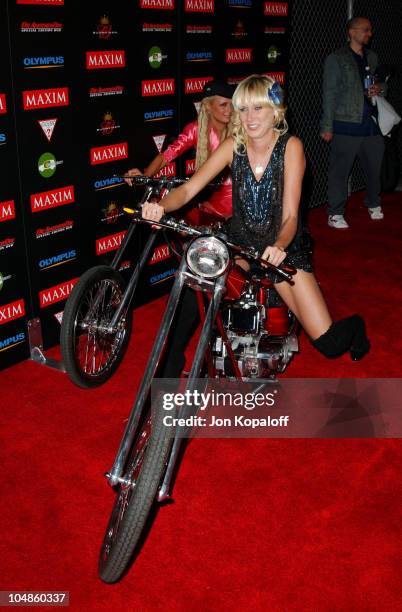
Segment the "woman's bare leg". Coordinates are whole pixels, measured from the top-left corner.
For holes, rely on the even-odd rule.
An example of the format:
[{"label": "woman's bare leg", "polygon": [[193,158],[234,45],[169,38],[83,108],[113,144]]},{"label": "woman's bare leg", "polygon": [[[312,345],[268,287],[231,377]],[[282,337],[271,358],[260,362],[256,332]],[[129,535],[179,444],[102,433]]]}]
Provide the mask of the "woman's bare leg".
[{"label": "woman's bare leg", "polygon": [[299,269],[293,279],[295,284],[292,286],[285,282],[275,284],[275,288],[280,296],[297,318],[306,332],[312,340],[317,339],[328,330],[332,323],[330,315],[321,291],[313,274]]}]

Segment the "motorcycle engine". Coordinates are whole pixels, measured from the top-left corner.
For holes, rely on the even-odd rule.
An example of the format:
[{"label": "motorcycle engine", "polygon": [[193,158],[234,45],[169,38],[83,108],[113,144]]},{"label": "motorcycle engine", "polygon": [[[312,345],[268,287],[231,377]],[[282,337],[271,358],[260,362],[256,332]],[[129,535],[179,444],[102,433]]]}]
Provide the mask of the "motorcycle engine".
[{"label": "motorcycle engine", "polygon": [[[293,330],[293,317],[290,313],[286,332],[280,335],[270,334],[269,327],[266,323],[269,316],[270,307],[260,302],[257,298],[257,292],[251,288],[244,293],[239,299],[225,306],[222,312],[222,322],[230,345],[242,376],[249,379],[272,378],[278,373],[283,372],[292,357],[293,353],[298,351],[298,342],[297,337]],[[230,377],[236,375],[225,343],[219,334],[213,345],[213,358],[218,375]],[[264,303],[268,304],[267,298]]]}]

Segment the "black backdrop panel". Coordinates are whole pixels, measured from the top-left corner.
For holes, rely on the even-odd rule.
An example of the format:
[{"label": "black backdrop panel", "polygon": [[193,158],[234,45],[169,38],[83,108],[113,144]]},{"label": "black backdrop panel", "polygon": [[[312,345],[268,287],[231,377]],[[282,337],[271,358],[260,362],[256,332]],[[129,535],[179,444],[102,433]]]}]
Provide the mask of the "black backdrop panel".
[{"label": "black backdrop panel", "polygon": [[[77,4],[69,0],[9,0],[1,5],[1,57],[11,57],[10,70],[0,82],[0,157],[9,181],[0,187],[0,309],[12,304],[18,318],[11,320],[0,310],[0,368],[27,355],[26,326],[28,319],[40,317],[45,348],[58,342],[62,310],[72,287],[84,270],[94,265],[110,263],[130,223],[122,208],[136,203],[141,195],[138,189],[130,189],[119,176],[131,167],[143,168],[176,137],[185,124],[195,119],[205,81],[218,77],[236,83],[253,72],[271,73],[283,83],[287,72],[289,37],[289,3],[254,0],[122,0]],[[152,258],[143,274],[136,304],[148,301],[167,290],[178,263],[161,233]],[[125,276],[132,270],[148,231],[142,227],[122,261],[122,271]],[[184,176],[193,172],[194,150],[181,159],[167,165],[162,174]]]}]

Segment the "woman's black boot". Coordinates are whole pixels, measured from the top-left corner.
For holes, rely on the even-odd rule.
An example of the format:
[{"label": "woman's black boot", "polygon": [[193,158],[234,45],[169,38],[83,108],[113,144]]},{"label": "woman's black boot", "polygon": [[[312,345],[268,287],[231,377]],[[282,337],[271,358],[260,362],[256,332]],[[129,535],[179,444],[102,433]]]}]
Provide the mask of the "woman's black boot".
[{"label": "woman's black boot", "polygon": [[366,334],[364,320],[358,315],[353,315],[349,317],[333,323],[328,330],[317,339],[312,342],[313,346],[328,358],[334,358],[338,357],[349,350],[352,360],[356,361],[362,359],[368,352],[370,348],[370,343]]}]

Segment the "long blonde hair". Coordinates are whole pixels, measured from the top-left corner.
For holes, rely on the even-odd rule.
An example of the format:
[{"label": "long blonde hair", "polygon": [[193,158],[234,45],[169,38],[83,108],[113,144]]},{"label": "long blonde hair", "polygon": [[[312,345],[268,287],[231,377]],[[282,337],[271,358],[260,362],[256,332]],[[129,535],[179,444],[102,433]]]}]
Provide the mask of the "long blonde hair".
[{"label": "long blonde hair", "polygon": [[[201,102],[198,118],[198,136],[196,154],[195,170],[198,170],[201,165],[208,159],[211,154],[209,142],[209,132],[210,102],[217,96],[209,96],[204,98]],[[225,127],[220,138],[220,142],[223,142],[233,131],[232,116],[229,122]]]},{"label": "long blonde hair", "polygon": [[255,105],[268,106],[274,109],[274,131],[281,135],[287,132],[288,126],[285,117],[287,108],[284,102],[276,104],[271,100],[268,93],[276,81],[269,76],[253,74],[240,82],[236,89],[232,100],[234,108],[234,112],[232,116],[233,128],[232,134],[234,141],[234,148],[237,153],[244,153],[247,143],[247,134],[242,125],[240,118],[239,109],[243,104],[250,105]]}]

